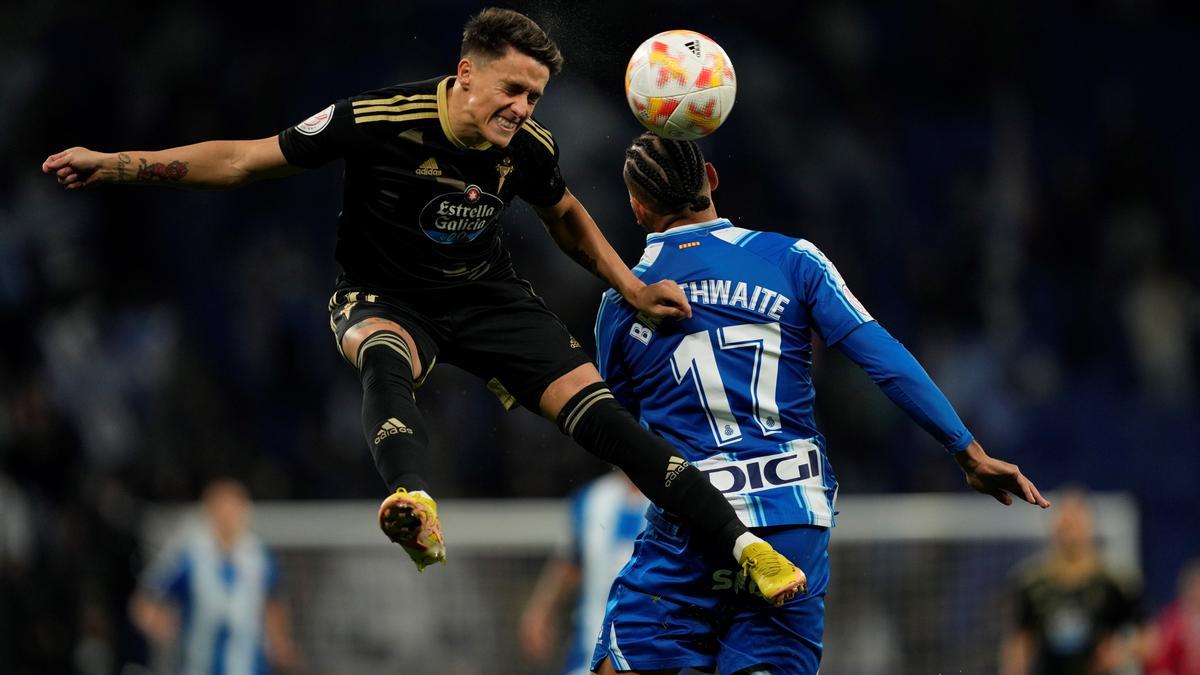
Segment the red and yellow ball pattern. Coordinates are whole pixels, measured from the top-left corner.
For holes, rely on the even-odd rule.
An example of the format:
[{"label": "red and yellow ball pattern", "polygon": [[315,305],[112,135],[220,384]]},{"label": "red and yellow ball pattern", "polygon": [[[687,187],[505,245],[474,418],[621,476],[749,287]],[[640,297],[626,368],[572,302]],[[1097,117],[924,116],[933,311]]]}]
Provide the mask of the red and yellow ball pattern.
[{"label": "red and yellow ball pattern", "polygon": [[732,63],[724,51],[715,41],[700,33],[686,30],[674,30],[661,33],[645,41],[633,54],[627,68],[625,80],[625,92],[632,112],[647,129],[668,138],[693,140],[708,135],[721,125],[733,107],[736,91],[736,79]]}]

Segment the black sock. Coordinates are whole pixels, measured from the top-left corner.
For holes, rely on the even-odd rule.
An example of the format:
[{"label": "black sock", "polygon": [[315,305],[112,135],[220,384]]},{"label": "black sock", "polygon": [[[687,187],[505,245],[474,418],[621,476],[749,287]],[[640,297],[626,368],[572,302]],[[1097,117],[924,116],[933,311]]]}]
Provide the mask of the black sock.
[{"label": "black sock", "polygon": [[378,331],[364,340],[359,349],[357,359],[363,391],[362,420],[365,436],[379,472],[391,493],[402,487],[410,491],[426,490],[426,483],[420,475],[429,441],[424,421],[415,402],[410,351],[402,336],[392,331]]},{"label": "black sock", "polygon": [[646,497],[662,508],[683,517],[715,546],[731,553],[736,539],[747,530],[723,495],[711,485],[704,474],[684,460],[679,452],[667,442],[642,428],[627,410],[618,404],[604,382],[586,386],[568,401],[558,416],[558,427],[591,453],[621,468]]}]

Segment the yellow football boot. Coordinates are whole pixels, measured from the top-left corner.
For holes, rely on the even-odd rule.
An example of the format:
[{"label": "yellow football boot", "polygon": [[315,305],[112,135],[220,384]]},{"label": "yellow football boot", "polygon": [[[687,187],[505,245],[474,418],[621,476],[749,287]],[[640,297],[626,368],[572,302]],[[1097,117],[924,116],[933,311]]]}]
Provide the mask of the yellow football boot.
[{"label": "yellow football boot", "polygon": [[402,487],[383,501],[378,514],[379,526],[390,540],[402,546],[415,563],[419,571],[436,562],[445,563],[445,546],[435,500],[423,493],[410,493]]},{"label": "yellow football boot", "polygon": [[751,543],[743,549],[739,562],[745,575],[754,582],[765,599],[773,605],[779,606],[796,595],[807,591],[807,582],[805,573],[793,564],[784,556],[772,548],[768,543]]}]

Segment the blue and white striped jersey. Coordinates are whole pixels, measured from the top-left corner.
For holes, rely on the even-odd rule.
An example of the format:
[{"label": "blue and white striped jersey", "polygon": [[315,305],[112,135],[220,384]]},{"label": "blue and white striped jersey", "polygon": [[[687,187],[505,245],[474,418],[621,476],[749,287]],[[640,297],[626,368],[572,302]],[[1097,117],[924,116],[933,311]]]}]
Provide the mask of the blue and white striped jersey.
[{"label": "blue and white striped jersey", "polygon": [[642,424],[673,444],[725,494],[745,524],[752,527],[792,524],[833,526],[837,484],[814,420],[811,369],[813,332],[831,346],[873,318],[851,293],[833,264],[809,241],[735,227],[727,219],[680,227],[648,235],[646,251],[633,272],[648,284],[667,278],[679,282],[693,307],[692,318],[654,326],[611,289],[604,296],[596,322],[597,365],[619,401],[640,417]]},{"label": "blue and white striped jersey", "polygon": [[269,672],[265,653],[264,618],[266,602],[277,590],[279,579],[276,563],[263,543],[251,534],[243,535],[229,553],[222,551],[215,537],[207,527],[195,527],[167,547],[147,572],[143,585],[148,593],[159,599],[174,603],[179,609],[182,621],[178,665],[180,675],[207,675],[211,673],[230,675],[263,675]]},{"label": "blue and white striped jersey", "polygon": [[565,674],[570,675],[585,675],[590,672],[590,660],[603,620],[613,580],[632,556],[635,539],[645,525],[645,514],[649,501],[632,487],[628,479],[618,472],[611,472],[580,489],[571,499],[571,548],[569,556],[579,567],[582,573],[572,641],[568,653]]}]

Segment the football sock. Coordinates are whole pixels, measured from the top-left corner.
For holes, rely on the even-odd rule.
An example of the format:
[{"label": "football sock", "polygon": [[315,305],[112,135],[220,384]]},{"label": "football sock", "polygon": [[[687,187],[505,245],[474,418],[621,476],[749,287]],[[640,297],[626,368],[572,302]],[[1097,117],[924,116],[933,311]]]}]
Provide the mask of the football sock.
[{"label": "football sock", "polygon": [[733,547],[733,556],[740,562],[742,553],[747,546],[754,543],[767,543],[749,531],[746,531],[735,539]]},{"label": "football sock", "polygon": [[558,427],[592,454],[621,468],[646,497],[662,508],[682,517],[703,536],[722,550],[732,551],[736,540],[747,530],[723,495],[711,485],[706,476],[682,458],[680,453],[667,442],[642,428],[627,410],[619,405],[606,385],[600,382],[585,386],[565,404],[557,419]]},{"label": "football sock", "polygon": [[361,383],[363,388],[362,422],[365,436],[377,468],[390,493],[401,487],[411,492],[426,490],[426,484],[420,474],[429,440],[424,421],[415,401],[410,349],[401,335],[391,331],[377,331],[362,342],[357,355]]}]

